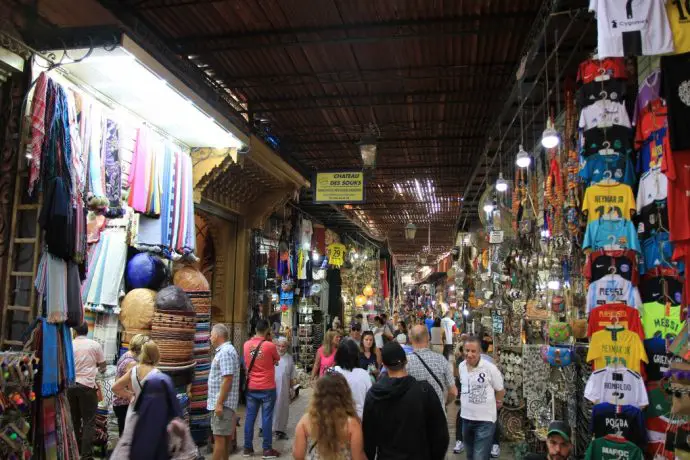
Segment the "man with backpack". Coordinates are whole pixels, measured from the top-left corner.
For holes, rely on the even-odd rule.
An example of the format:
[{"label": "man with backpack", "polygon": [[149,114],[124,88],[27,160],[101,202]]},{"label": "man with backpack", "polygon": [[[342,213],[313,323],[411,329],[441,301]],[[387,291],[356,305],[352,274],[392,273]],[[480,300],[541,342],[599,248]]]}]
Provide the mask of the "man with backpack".
[{"label": "man with backpack", "polygon": [[246,377],[246,413],[243,457],[253,456],[253,443],[254,427],[260,406],[262,413],[263,449],[263,459],[270,459],[279,457],[280,453],[272,448],[272,434],[273,414],[276,398],[275,367],[281,360],[276,346],[270,340],[270,328],[268,322],[264,319],[259,319],[256,325],[256,335],[244,343],[243,352],[244,362],[247,366]]}]

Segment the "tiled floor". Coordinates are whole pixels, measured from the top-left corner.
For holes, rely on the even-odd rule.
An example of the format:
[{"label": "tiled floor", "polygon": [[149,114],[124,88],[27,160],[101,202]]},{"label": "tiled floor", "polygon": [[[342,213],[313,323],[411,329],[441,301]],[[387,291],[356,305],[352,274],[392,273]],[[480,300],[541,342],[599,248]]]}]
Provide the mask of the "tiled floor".
[{"label": "tiled floor", "polygon": [[[299,398],[292,403],[290,407],[290,413],[288,425],[288,433],[292,436],[295,427],[298,421],[305,412],[312,391],[307,389],[300,392]],[[455,418],[457,410],[457,406],[453,405],[449,406],[448,420],[450,421],[449,428],[451,442],[447,459],[452,460],[454,459],[465,460],[465,454],[455,455],[452,453],[455,437]],[[282,453],[282,457],[287,458],[292,458],[291,452],[292,448],[292,439],[285,441],[274,440],[273,446]],[[241,407],[238,411],[242,421],[242,426],[238,430],[238,445],[242,447],[244,437],[243,433],[244,425],[244,407]],[[502,452],[499,460],[506,460],[513,459],[512,451],[509,446],[502,446]],[[255,434],[254,442],[255,454],[255,458],[260,458],[261,439]],[[240,451],[229,458],[233,460],[243,458]],[[204,452],[208,460],[212,457],[204,447]],[[258,433],[258,420],[255,429],[255,433]]]}]

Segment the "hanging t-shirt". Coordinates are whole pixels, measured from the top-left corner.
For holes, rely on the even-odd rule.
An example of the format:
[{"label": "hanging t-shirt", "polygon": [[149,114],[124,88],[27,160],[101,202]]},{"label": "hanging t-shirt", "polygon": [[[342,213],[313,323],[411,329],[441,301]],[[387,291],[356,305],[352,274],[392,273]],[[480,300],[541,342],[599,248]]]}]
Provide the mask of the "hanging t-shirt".
[{"label": "hanging t-shirt", "polygon": [[327,248],[327,252],[329,264],[335,267],[339,267],[344,264],[346,247],[342,244],[338,243],[332,243]]},{"label": "hanging t-shirt", "polygon": [[636,260],[636,253],[630,250],[618,251],[597,250],[592,252],[587,256],[583,274],[590,282],[600,279],[609,274],[611,267],[615,267],[617,274],[636,285],[639,283],[639,275]]},{"label": "hanging t-shirt", "polygon": [[637,125],[642,111],[650,102],[660,97],[661,78],[659,69],[656,69],[651,72],[639,86],[636,100],[636,104],[633,116],[633,125]]},{"label": "hanging t-shirt", "polygon": [[630,156],[634,153],[633,146],[631,141],[633,132],[631,128],[619,125],[613,125],[612,127],[604,128],[595,128],[589,129],[581,133],[580,137],[581,151],[581,155],[586,158],[592,155],[599,153],[606,148],[609,148],[615,152]]},{"label": "hanging t-shirt", "polygon": [[311,249],[311,246],[313,231],[312,221],[303,218],[300,222],[300,245],[302,249],[307,249],[307,250]]},{"label": "hanging t-shirt", "polygon": [[591,283],[588,289],[587,298],[587,312],[589,313],[592,309],[606,304],[617,303],[623,303],[638,309],[642,306],[642,302],[639,292],[635,286],[629,281],[617,274],[611,274]]},{"label": "hanging t-shirt", "polygon": [[677,54],[690,52],[690,3],[685,0],[667,0],[666,3],[667,14],[672,32],[675,52]]},{"label": "hanging t-shirt", "polygon": [[670,152],[670,147],[667,127],[663,128],[651,133],[648,139],[639,148],[637,159],[637,173],[644,173],[650,170],[660,168],[662,163],[662,158]]},{"label": "hanging t-shirt", "polygon": [[643,455],[641,449],[631,442],[623,440],[613,440],[606,437],[602,437],[594,440],[590,443],[585,454],[585,460],[643,460]]},{"label": "hanging t-shirt", "polygon": [[690,206],[690,151],[670,151],[662,159],[662,170],[666,175],[670,185],[667,198],[669,218],[669,226],[670,236],[672,241],[682,241],[690,239]]},{"label": "hanging t-shirt", "polygon": [[627,80],[628,76],[624,58],[612,57],[598,60],[590,59],[583,61],[579,64],[577,76],[577,82],[581,84],[586,84],[594,82],[600,83],[607,80],[614,79]]},{"label": "hanging t-shirt", "polygon": [[657,302],[644,303],[641,315],[641,319],[647,340],[658,336],[665,339],[671,339],[678,335],[684,326],[685,322],[681,318],[681,311],[682,307],[678,305],[668,307],[664,304]]},{"label": "hanging t-shirt", "polygon": [[661,93],[666,101],[668,108],[668,124],[671,148],[673,152],[690,149],[690,131],[687,127],[687,121],[690,117],[690,56],[685,54],[673,56],[661,56],[661,62],[662,80]]},{"label": "hanging t-shirt", "polygon": [[636,217],[638,235],[640,239],[644,240],[650,238],[653,234],[669,228],[668,209],[666,201],[657,201],[649,204],[643,207],[638,213]]},{"label": "hanging t-shirt", "polygon": [[641,448],[646,447],[647,441],[647,432],[643,416],[641,410],[637,407],[630,405],[616,405],[604,402],[595,405],[592,410],[592,414],[590,430],[596,439],[609,435],[619,435]]},{"label": "hanging t-shirt", "polygon": [[589,9],[597,14],[598,52],[600,57],[616,57],[640,55],[654,55],[670,53],[674,51],[673,39],[665,7],[665,0],[590,0]]},{"label": "hanging t-shirt", "polygon": [[607,178],[607,177],[617,182],[633,186],[636,180],[634,172],[634,167],[629,155],[623,154],[603,155],[598,153],[587,157],[585,164],[579,173],[584,183],[588,186],[599,182]]},{"label": "hanging t-shirt", "polygon": [[640,248],[639,241],[634,226],[631,221],[624,219],[616,220],[595,220],[588,223],[587,226],[583,243],[583,249],[625,250],[627,249],[640,253]]},{"label": "hanging t-shirt", "polygon": [[606,328],[616,322],[621,326],[628,330],[637,334],[644,340],[644,334],[640,318],[640,312],[635,308],[619,303],[598,306],[589,313],[588,324],[588,330],[587,334],[591,337],[595,333]]},{"label": "hanging t-shirt", "polygon": [[671,353],[667,352],[666,339],[659,337],[655,337],[644,340],[644,346],[648,356],[649,362],[645,366],[648,381],[658,381],[663,378],[663,374],[670,369],[670,364],[674,362],[683,361],[680,357],[675,356]]},{"label": "hanging t-shirt", "polygon": [[630,220],[631,216],[631,211],[635,209],[635,199],[630,186],[626,184],[618,184],[612,185],[599,183],[591,186],[586,189],[583,201],[582,211],[588,213],[588,222],[600,219],[615,219],[620,218]]},{"label": "hanging t-shirt", "polygon": [[594,369],[601,369],[609,365],[621,365],[635,372],[639,373],[641,369],[641,362],[648,362],[647,356],[640,338],[637,334],[626,329],[616,330],[604,329],[593,334],[591,339],[586,361],[588,362],[593,361]]},{"label": "hanging t-shirt", "polygon": [[584,392],[584,397],[593,403],[604,402],[619,405],[631,405],[635,407],[643,407],[648,405],[648,399],[646,389],[643,380],[639,374],[623,367],[611,367],[609,366],[592,373],[587,382]]},{"label": "hanging t-shirt", "polygon": [[641,211],[642,207],[657,201],[665,200],[667,196],[667,192],[668,182],[666,176],[658,169],[651,169],[644,174],[643,174],[640,180],[636,203],[638,212]]},{"label": "hanging t-shirt", "polygon": [[599,82],[592,82],[582,85],[577,94],[577,99],[581,108],[594,103],[599,100],[608,99],[614,101],[623,101],[627,91],[627,84],[626,80],[616,79],[610,79]]},{"label": "hanging t-shirt", "polygon": [[579,121],[579,128],[585,131],[596,128],[609,128],[616,125],[631,128],[630,120],[624,104],[618,101],[614,101],[607,99],[603,99],[597,101],[590,105],[582,108]]},{"label": "hanging t-shirt", "polygon": [[[667,417],[670,415],[671,405],[671,397],[666,392],[664,387],[658,382],[650,381],[647,386],[648,394],[648,398],[650,403],[647,409],[647,426],[651,441],[652,434],[655,430],[654,423],[650,424],[650,419],[660,417]],[[661,433],[665,433],[664,429]]]},{"label": "hanging t-shirt", "polygon": [[[676,278],[668,277],[650,277],[646,276],[642,281],[640,285],[640,290],[643,303],[656,302],[665,303],[667,299],[674,305],[679,305],[682,301],[683,283]],[[669,299],[664,298],[664,283],[665,285]]]},{"label": "hanging t-shirt", "polygon": [[672,262],[673,250],[673,246],[669,239],[670,237],[668,232],[657,232],[647,239],[643,241],[642,248],[642,256],[640,260],[640,265],[639,270],[642,275],[652,269],[659,266],[674,267],[675,262]]}]

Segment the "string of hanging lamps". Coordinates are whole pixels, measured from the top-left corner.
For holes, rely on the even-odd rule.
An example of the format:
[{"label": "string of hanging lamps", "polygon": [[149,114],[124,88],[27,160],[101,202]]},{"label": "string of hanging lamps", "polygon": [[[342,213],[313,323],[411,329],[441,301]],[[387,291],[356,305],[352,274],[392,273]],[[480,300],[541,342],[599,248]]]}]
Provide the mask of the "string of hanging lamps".
[{"label": "string of hanging lamps", "polygon": [[531,158],[528,152],[524,151],[524,101],[522,97],[522,83],[520,83],[518,89],[520,102],[519,106],[520,114],[520,122],[521,142],[519,146],[519,150],[516,156],[516,163],[517,167],[522,168],[528,168],[531,163]]},{"label": "string of hanging lamps", "polygon": [[[545,71],[546,103],[546,125],[542,134],[541,143],[545,149],[551,149],[557,147],[560,142],[560,138],[558,132],[555,128],[553,121],[550,115],[549,105],[548,100],[550,96],[549,86],[548,57],[545,66]],[[544,33],[544,50],[545,56],[548,56],[547,47],[547,37]],[[557,79],[558,75],[556,75]]]},{"label": "string of hanging lamps", "polygon": [[502,151],[501,149],[503,140],[501,134],[501,130],[499,125],[499,139],[501,139],[498,147],[499,163],[499,174],[496,183],[495,187],[497,192],[503,192],[507,191],[508,187],[508,182],[504,179],[502,169],[503,166]]}]

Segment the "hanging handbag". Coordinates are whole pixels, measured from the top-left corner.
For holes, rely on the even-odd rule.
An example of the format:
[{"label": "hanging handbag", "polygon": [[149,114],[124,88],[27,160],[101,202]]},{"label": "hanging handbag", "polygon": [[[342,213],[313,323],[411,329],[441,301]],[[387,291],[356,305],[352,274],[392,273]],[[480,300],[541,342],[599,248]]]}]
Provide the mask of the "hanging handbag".
[{"label": "hanging handbag", "polygon": [[542,356],[545,362],[555,367],[565,367],[572,364],[572,353],[569,348],[554,346],[543,346],[542,349]]},{"label": "hanging handbag", "polygon": [[561,343],[567,341],[572,334],[571,328],[569,324],[565,322],[553,321],[549,323],[548,331],[549,333],[549,339],[556,343]]},{"label": "hanging handbag", "polygon": [[583,339],[587,337],[588,323],[586,319],[575,319],[570,322],[573,337],[577,339]]}]

